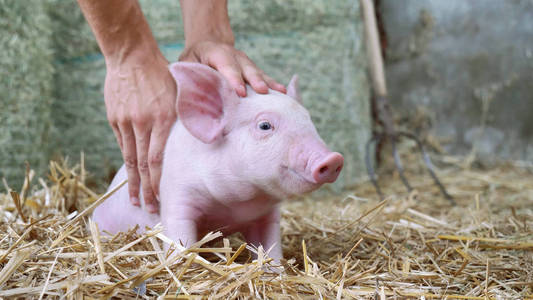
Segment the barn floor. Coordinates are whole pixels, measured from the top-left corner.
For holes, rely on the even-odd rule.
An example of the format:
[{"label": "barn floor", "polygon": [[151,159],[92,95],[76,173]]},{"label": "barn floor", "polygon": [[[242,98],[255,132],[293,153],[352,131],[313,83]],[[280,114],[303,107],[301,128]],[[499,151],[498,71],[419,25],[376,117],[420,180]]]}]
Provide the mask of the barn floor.
[{"label": "barn floor", "polygon": [[406,162],[408,177],[417,190],[407,195],[396,174],[380,177],[387,199],[379,202],[371,185],[366,182],[353,187],[353,192],[346,195],[297,201],[284,205],[282,226],[284,259],[282,268],[274,266],[259,248],[259,260],[253,261],[239,234],[223,240],[215,233],[207,236],[190,250],[169,259],[160,251],[162,236],[158,228],[141,237],[132,232],[120,234],[109,240],[101,239],[95,227],[81,213],[100,196],[85,186],[87,176],[82,166],[67,167],[65,163],[51,163],[50,177],[46,181],[34,179],[20,193],[0,194],[0,297],[45,297],[70,299],[112,297],[146,299],[159,296],[163,299],[213,298],[356,299],[425,299],[436,298],[459,299],[533,299],[533,168],[525,163],[509,162],[486,168],[467,167],[466,159],[454,157],[442,157],[439,175],[458,204],[453,208],[440,194],[418,161],[410,158]]}]

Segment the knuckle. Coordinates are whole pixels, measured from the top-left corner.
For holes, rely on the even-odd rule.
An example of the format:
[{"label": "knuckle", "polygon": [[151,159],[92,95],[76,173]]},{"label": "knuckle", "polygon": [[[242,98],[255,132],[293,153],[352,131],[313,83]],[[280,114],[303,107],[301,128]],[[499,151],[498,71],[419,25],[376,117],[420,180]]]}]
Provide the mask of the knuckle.
[{"label": "knuckle", "polygon": [[233,80],[239,83],[243,82],[242,81],[242,75],[243,75],[241,70],[233,67],[232,68],[228,68],[228,69],[226,72],[227,76],[231,78],[233,78]]},{"label": "knuckle", "polygon": [[134,125],[142,127],[149,123],[151,119],[151,115],[147,112],[137,112],[133,114],[132,118],[132,122]]},{"label": "knuckle", "polygon": [[139,193],[139,188],[138,186],[134,184],[128,183],[129,187],[129,192],[130,196],[135,197],[137,197]]},{"label": "knuckle", "polygon": [[276,82],[274,79],[267,75],[266,76],[263,72],[262,76],[266,81],[271,82]]},{"label": "knuckle", "polygon": [[152,166],[157,166],[162,164],[163,158],[163,153],[161,152],[156,152],[158,153],[151,154],[149,158],[149,164]]},{"label": "knuckle", "polygon": [[149,165],[147,161],[145,160],[140,160],[138,163],[138,168],[141,173],[144,173],[149,171]]},{"label": "knuckle", "polygon": [[145,203],[153,203],[154,201],[154,197],[152,192],[151,187],[143,187],[143,196]]},{"label": "knuckle", "polygon": [[124,126],[129,124],[130,122],[131,124],[131,118],[130,120],[129,116],[122,114],[124,115],[121,115],[117,118],[116,123],[117,124],[120,126]]},{"label": "knuckle", "polygon": [[137,168],[137,159],[135,157],[127,156],[124,159],[125,164],[127,169],[133,169]]},{"label": "knuckle", "polygon": [[242,77],[245,72],[240,66],[237,66],[237,67],[233,69],[231,73],[235,76],[241,80],[242,80]]},{"label": "knuckle", "polygon": [[161,123],[166,123],[170,121],[173,121],[175,117],[174,116],[174,110],[172,109],[168,110],[162,110],[157,113],[156,116],[157,121]]},{"label": "knuckle", "polygon": [[234,49],[233,46],[226,44],[220,44],[219,43],[218,48],[226,52],[230,52]]},{"label": "knuckle", "polygon": [[117,124],[118,123],[118,119],[116,115],[114,114],[112,114],[108,113],[107,116],[108,121],[111,126],[113,126]]},{"label": "knuckle", "polygon": [[242,58],[249,59],[249,58],[246,53],[242,52],[244,51],[237,50],[233,50],[235,51],[235,55],[240,57]]},{"label": "knuckle", "polygon": [[269,85],[274,86],[278,84],[276,81],[270,78],[264,78],[264,79]]},{"label": "knuckle", "polygon": [[251,77],[252,77],[257,80],[262,81],[264,81],[264,79],[261,73],[254,69],[251,73]]},{"label": "knuckle", "polygon": [[[153,182],[152,184],[152,188],[154,192],[155,195],[157,196],[159,193],[159,183],[160,182],[156,183]],[[151,181],[158,181],[157,180],[157,179],[155,179]]]}]

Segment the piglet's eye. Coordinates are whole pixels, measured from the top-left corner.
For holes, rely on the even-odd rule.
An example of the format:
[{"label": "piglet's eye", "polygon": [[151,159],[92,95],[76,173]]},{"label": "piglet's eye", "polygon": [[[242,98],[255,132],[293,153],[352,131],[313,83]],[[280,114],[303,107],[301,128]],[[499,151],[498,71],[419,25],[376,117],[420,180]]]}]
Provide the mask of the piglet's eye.
[{"label": "piglet's eye", "polygon": [[263,121],[258,124],[259,129],[264,130],[268,130],[272,129],[272,125],[267,121]]}]

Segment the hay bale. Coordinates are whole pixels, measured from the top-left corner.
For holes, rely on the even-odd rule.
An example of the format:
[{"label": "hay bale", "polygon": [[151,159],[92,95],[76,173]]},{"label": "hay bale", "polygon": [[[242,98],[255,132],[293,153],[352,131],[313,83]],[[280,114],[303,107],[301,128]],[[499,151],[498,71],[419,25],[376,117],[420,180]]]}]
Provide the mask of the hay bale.
[{"label": "hay bale", "polygon": [[357,1],[353,1],[341,0],[334,3],[326,0],[307,1],[303,0],[285,1],[281,0],[267,1],[253,1],[243,0],[241,1],[229,1],[228,6],[232,28],[235,32],[244,33],[252,33],[276,35],[282,32],[300,31],[307,32],[318,26],[335,26],[342,22],[349,21],[353,24],[359,23],[360,19],[358,10],[359,6]]},{"label": "hay bale", "polygon": [[81,11],[76,1],[52,0],[45,0],[47,12],[50,16],[52,29],[54,33],[51,38],[54,51],[56,65],[60,65],[67,60],[75,58],[80,58],[84,56],[98,55],[99,49],[94,36]]},{"label": "hay bale", "polygon": [[105,106],[102,93],[105,74],[105,68],[103,58],[91,61],[75,61],[59,66],[56,77],[58,84],[55,91],[56,99],[52,108],[54,119],[54,137],[57,142],[51,150],[56,157],[65,155],[77,161],[81,152],[84,152],[88,166],[88,170],[98,179],[106,178],[107,175],[114,171],[114,167],[120,166],[122,159],[118,145],[106,117]]},{"label": "hay bale", "polygon": [[53,57],[53,49],[50,38],[52,33],[50,20],[43,3],[38,0],[25,1],[9,0],[0,0],[0,44],[2,48],[0,52],[0,90],[2,95],[0,102],[0,178],[5,177],[13,187],[19,187],[24,177],[24,162],[28,161],[33,168],[40,172],[44,172],[48,161],[49,130],[52,124],[51,110],[54,74]]},{"label": "hay bale", "polygon": [[54,93],[54,102],[52,106],[53,126],[52,137],[54,141],[49,150],[53,158],[67,156],[78,161],[81,152],[85,153],[88,169],[100,183],[118,165],[122,158],[112,131],[107,122],[103,97],[103,86],[105,75],[105,65],[92,32],[82,14],[76,1],[47,0],[47,8],[52,20],[52,27],[54,31],[52,42],[54,49],[55,57],[54,64],[56,69]]}]

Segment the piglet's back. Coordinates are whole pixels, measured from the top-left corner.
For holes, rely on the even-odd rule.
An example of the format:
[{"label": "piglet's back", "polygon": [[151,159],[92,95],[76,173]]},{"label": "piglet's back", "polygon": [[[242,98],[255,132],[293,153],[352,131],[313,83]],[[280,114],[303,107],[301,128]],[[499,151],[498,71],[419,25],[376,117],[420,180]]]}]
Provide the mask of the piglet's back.
[{"label": "piglet's back", "polygon": [[[105,231],[114,234],[127,231],[137,224],[139,225],[139,232],[143,232],[146,226],[153,228],[156,224],[160,222],[160,218],[159,214],[153,214],[149,213],[142,208],[132,205],[129,199],[128,185],[126,184],[95,209],[92,216],[92,220],[96,222],[101,232]],[[117,173],[107,191],[112,189],[127,178],[127,174],[124,164]],[[141,190],[140,195],[142,204],[143,202]]]}]

